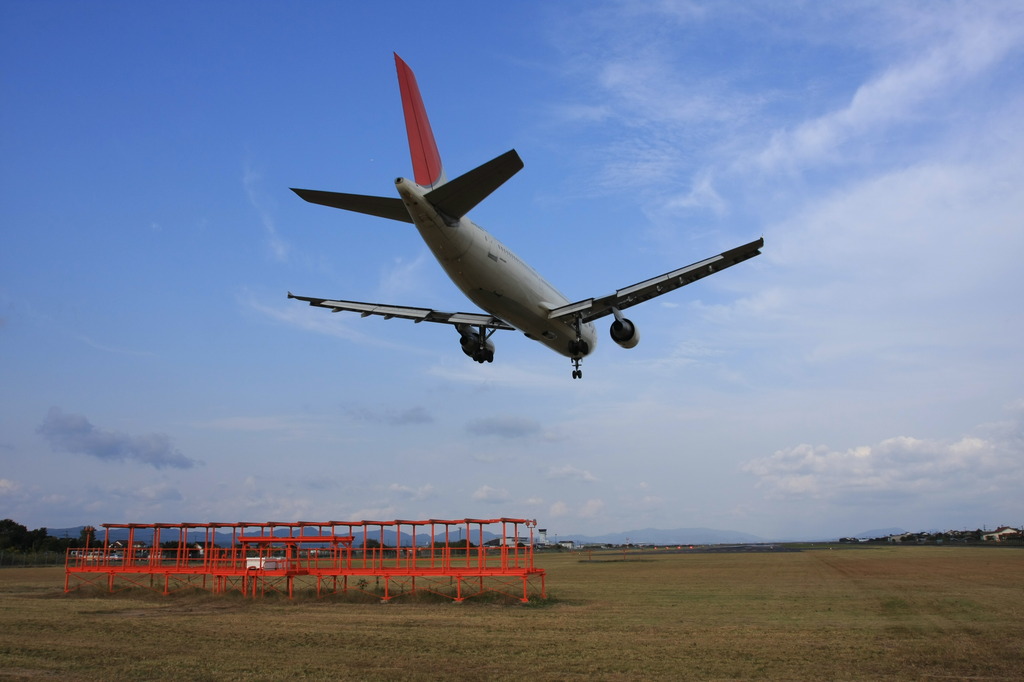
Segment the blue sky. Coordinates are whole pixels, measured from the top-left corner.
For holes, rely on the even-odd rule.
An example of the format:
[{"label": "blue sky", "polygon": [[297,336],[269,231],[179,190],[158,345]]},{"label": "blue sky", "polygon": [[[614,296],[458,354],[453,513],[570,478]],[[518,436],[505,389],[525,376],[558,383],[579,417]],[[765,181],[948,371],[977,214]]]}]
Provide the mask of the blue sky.
[{"label": "blue sky", "polygon": [[[835,536],[878,527],[960,528],[1024,523],[1024,309],[1024,12],[1016,2],[828,3],[575,2],[471,3],[91,3],[14,1],[0,5],[0,226],[0,514],[33,528],[86,523],[528,517],[559,535],[680,527],[732,528],[769,538]],[[451,328],[332,314],[285,298],[285,292],[471,311],[410,226],[306,204],[289,187],[388,195],[394,177],[410,173],[392,51],[415,69],[450,178],[515,147],[527,166],[471,214],[573,300],[601,294],[764,236],[761,257],[630,311],[643,336],[635,350],[621,350],[606,337],[584,364],[585,380],[572,381],[569,361],[514,333],[496,335],[496,362],[481,367],[462,354]]]}]

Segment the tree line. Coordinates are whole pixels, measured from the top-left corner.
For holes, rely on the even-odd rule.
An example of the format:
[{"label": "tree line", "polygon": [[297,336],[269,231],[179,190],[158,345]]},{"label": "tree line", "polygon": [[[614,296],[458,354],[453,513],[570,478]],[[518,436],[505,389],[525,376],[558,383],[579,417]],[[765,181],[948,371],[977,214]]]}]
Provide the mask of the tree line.
[{"label": "tree line", "polygon": [[[66,537],[62,538],[50,536],[46,527],[31,530],[9,518],[0,520],[0,551],[19,553],[35,553],[54,552],[63,555],[67,549],[83,547],[96,547],[95,527],[84,526],[77,538]],[[162,549],[193,548],[195,543],[172,540],[160,543]],[[360,543],[356,548],[361,549],[387,549],[391,547],[369,537],[364,544]],[[454,549],[461,548],[468,549],[478,547],[467,539],[449,542],[448,547]],[[495,539],[492,543],[499,542]]]},{"label": "tree line", "polygon": [[11,519],[2,519],[0,523],[0,551],[30,553],[53,552],[63,554],[68,548],[81,547],[94,544],[95,529],[87,526],[81,532],[78,538],[58,538],[49,535],[45,527],[31,530]]}]

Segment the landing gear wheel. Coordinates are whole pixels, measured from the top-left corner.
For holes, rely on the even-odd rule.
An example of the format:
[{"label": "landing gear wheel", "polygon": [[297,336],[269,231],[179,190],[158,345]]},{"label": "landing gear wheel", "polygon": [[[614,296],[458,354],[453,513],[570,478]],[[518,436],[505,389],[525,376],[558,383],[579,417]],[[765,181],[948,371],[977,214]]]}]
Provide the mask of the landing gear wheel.
[{"label": "landing gear wheel", "polygon": [[580,365],[583,357],[590,353],[590,349],[589,345],[582,335],[582,317],[576,316],[573,327],[577,338],[569,343],[569,350],[572,355],[571,359],[573,364],[572,379],[582,379],[582,372]]},{"label": "landing gear wheel", "polygon": [[[493,333],[493,329],[488,333],[486,327],[480,326],[478,334],[473,334],[468,336],[460,330],[463,335],[463,351],[478,363],[492,363],[494,359],[494,348],[489,344],[488,339]],[[475,338],[477,345],[471,350],[466,342],[467,338]]]},{"label": "landing gear wheel", "polygon": [[589,344],[584,340],[581,339],[574,341],[569,342],[569,348],[570,352],[582,356],[588,355],[590,351]]}]

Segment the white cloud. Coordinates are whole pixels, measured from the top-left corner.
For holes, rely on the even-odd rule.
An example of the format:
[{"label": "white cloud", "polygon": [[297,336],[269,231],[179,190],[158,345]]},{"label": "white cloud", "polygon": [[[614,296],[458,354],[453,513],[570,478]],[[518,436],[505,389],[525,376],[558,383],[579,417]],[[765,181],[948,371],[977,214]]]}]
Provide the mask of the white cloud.
[{"label": "white cloud", "polygon": [[553,466],[549,467],[546,474],[546,478],[551,479],[568,479],[586,482],[595,482],[598,480],[590,471],[579,469],[571,465],[563,465],[561,466]]},{"label": "white cloud", "polygon": [[863,445],[837,451],[826,446],[800,445],[777,451],[770,456],[751,460],[742,465],[742,470],[757,477],[759,486],[769,498],[790,499],[808,498],[845,504],[866,503],[873,499],[940,500],[950,501],[1018,490],[1024,482],[1024,439],[1021,434],[1023,421],[1019,417],[1012,422],[978,427],[977,432],[955,440],[924,439],[906,436],[893,437],[871,445]]},{"label": "white cloud", "polygon": [[166,482],[152,484],[136,487],[113,487],[106,490],[104,494],[124,500],[129,503],[151,505],[155,503],[180,501],[184,499],[179,489],[175,486]]},{"label": "white cloud", "polygon": [[583,504],[579,512],[579,518],[588,519],[597,517],[605,507],[604,501],[600,499],[588,499]]},{"label": "white cloud", "polygon": [[564,523],[566,519],[571,519],[576,521],[585,520],[592,520],[600,518],[602,512],[606,506],[603,500],[595,498],[591,498],[577,503],[573,503],[562,500],[554,502],[550,507],[548,511],[549,518],[561,520]]},{"label": "white cloud", "polygon": [[324,309],[316,310],[300,302],[292,300],[282,301],[275,305],[268,305],[260,298],[247,291],[238,296],[242,304],[268,318],[284,324],[304,330],[357,342],[367,345],[379,343],[377,339],[373,339],[348,323],[360,318],[341,313],[333,314]]},{"label": "white cloud", "polygon": [[[248,291],[243,291],[238,297],[240,304],[265,318],[292,328],[341,339],[362,345],[385,349],[391,349],[402,353],[422,355],[428,353],[420,346],[411,342],[414,338],[400,333],[372,335],[373,329],[358,314],[344,312],[334,313],[322,308],[315,308],[296,300],[288,300],[283,297],[275,298],[279,303],[267,305],[265,298],[261,298]],[[397,324],[412,324],[401,319]],[[453,344],[457,343],[458,336],[454,335]]]},{"label": "white cloud", "polygon": [[347,514],[345,520],[359,521],[360,520],[369,520],[382,521],[393,520],[400,511],[395,505],[370,505],[351,509]]},{"label": "white cloud", "polygon": [[473,500],[483,502],[490,504],[495,504],[509,502],[512,498],[508,491],[504,489],[495,488],[488,485],[483,485],[473,492],[472,497]]},{"label": "white cloud", "polygon": [[[377,292],[380,302],[389,303],[415,305],[424,305],[427,298],[423,290],[424,284],[428,279],[425,271],[435,269],[438,265],[429,251],[422,247],[413,259],[395,258],[386,266],[382,268]],[[414,239],[414,234],[408,236]]]},{"label": "white cloud", "polygon": [[965,84],[972,77],[1019,49],[1024,35],[1019,22],[1004,22],[998,14],[973,13],[969,18],[955,12],[941,32],[929,34],[927,43],[911,53],[907,61],[893,65],[857,89],[846,107],[800,124],[794,129],[777,132],[766,149],[756,157],[766,171],[779,167],[788,168],[825,161],[838,162],[843,160],[838,154],[843,145],[862,136],[881,134],[893,126],[905,123],[921,125],[923,121],[946,113],[929,111],[928,105],[933,98]]},{"label": "white cloud", "polygon": [[567,503],[561,500],[553,503],[549,510],[549,515],[554,518],[562,518],[568,515],[569,507]]},{"label": "white cloud", "polygon": [[433,485],[428,483],[416,487],[404,485],[396,483],[393,483],[388,486],[388,490],[409,501],[420,501],[434,497],[435,489]]},{"label": "white cloud", "polygon": [[673,212],[682,209],[692,209],[697,208],[709,210],[720,216],[724,215],[727,211],[727,203],[715,187],[712,173],[708,168],[697,174],[691,181],[689,193],[683,195],[671,196],[664,202],[663,210]]}]

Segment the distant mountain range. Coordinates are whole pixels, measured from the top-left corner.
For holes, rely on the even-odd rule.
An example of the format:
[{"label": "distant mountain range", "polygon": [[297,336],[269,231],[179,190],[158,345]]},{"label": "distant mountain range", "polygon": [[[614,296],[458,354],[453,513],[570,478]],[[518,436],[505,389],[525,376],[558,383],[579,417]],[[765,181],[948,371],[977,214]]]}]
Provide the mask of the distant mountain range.
[{"label": "distant mountain range", "polygon": [[[766,542],[763,538],[750,534],[734,531],[699,528],[661,529],[647,528],[594,536],[578,534],[556,535],[548,533],[548,541],[571,540],[578,544],[697,544],[737,544]],[[50,536],[78,538],[84,526],[47,530]],[[137,528],[134,534],[135,541],[151,543],[153,538],[153,530],[148,528]],[[128,529],[115,528],[110,531],[111,541],[128,540]],[[161,533],[160,542],[174,541],[178,539],[177,531],[166,529]],[[202,542],[205,537],[205,531],[197,530],[188,533],[188,542]],[[215,541],[217,545],[225,546],[231,543],[231,533],[219,533]],[[396,544],[395,531],[385,530],[383,542],[391,547]],[[464,531],[452,527],[449,536],[450,542],[462,539]],[[430,542],[427,533],[417,533],[417,545]],[[402,533],[401,542],[402,546],[410,546],[413,538],[407,533]],[[104,528],[97,528],[96,537],[101,542],[105,535]],[[484,542],[495,539],[497,535],[484,531]],[[476,529],[472,529],[471,543],[479,544]],[[378,530],[367,535],[374,540],[382,540]],[[436,539],[443,540],[443,534]],[[283,530],[279,534],[288,534]]]},{"label": "distant mountain range", "polygon": [[865,531],[848,537],[851,537],[861,539],[869,539],[883,537],[887,537],[891,535],[898,535],[908,532],[903,529],[898,527],[879,529]]},{"label": "distant mountain range", "polygon": [[84,526],[76,526],[78,527],[60,528],[47,528],[47,535],[51,537],[62,538],[71,538],[76,539],[80,537],[81,532],[84,528]]},{"label": "distant mountain range", "polygon": [[648,528],[593,536],[589,536],[573,534],[553,536],[549,534],[549,541],[571,540],[578,544],[655,544],[659,545],[678,544],[730,544],[759,543],[767,541],[757,536],[741,532],[703,528],[683,528],[667,530],[663,529]]},{"label": "distant mountain range", "polygon": [[[767,539],[743,532],[705,528],[688,528],[666,529],[646,528],[593,536],[578,534],[547,534],[548,542],[571,540],[577,544],[652,544],[661,545],[684,544],[704,545],[711,544],[742,544],[789,541],[831,541],[839,538],[777,538]],[[869,530],[846,537],[866,539],[896,535],[906,532],[901,527]],[[49,536],[79,538],[84,525],[70,528],[48,529]],[[150,543],[153,537],[152,529],[136,529],[135,540]],[[112,540],[128,540],[128,529],[113,529],[110,536]],[[390,546],[396,546],[395,531],[385,530],[383,543]],[[216,538],[216,543],[222,546],[230,545],[231,533],[219,533]],[[188,539],[189,543],[203,540],[206,532],[199,530],[189,533]],[[448,536],[451,541],[462,540],[464,531],[453,527]],[[161,542],[178,540],[177,533],[166,530],[161,536]],[[417,545],[429,543],[429,536],[425,533],[417,533]],[[401,546],[410,546],[413,538],[407,533],[402,533]],[[497,535],[485,531],[484,542],[496,539]],[[381,541],[380,531],[368,534],[371,539]],[[97,540],[103,541],[104,528],[97,528]],[[470,542],[477,545],[479,541],[474,528]],[[443,534],[436,538],[443,541]]]},{"label": "distant mountain range", "polygon": [[[391,547],[398,545],[396,531],[385,530],[382,536],[378,527],[371,526],[367,538],[384,544]],[[55,529],[47,529],[47,535],[54,537],[79,538],[84,526]],[[133,537],[136,542],[152,543],[155,531],[150,528],[136,528]],[[189,544],[206,541],[206,530],[198,529],[188,532],[186,540]],[[111,541],[127,541],[129,537],[129,530],[124,528],[112,528],[109,535]],[[160,543],[179,541],[178,529],[162,529]],[[232,534],[228,532],[215,533],[214,544],[225,547],[232,543]],[[449,533],[449,542],[460,542],[465,536],[464,527],[452,527]],[[417,532],[416,545],[428,545],[430,540],[428,532]],[[470,540],[473,545],[481,544],[478,528],[471,527]],[[402,532],[400,546],[411,547],[413,539],[411,534]],[[98,527],[95,536],[100,545],[106,536],[106,529]],[[484,530],[483,542],[488,542],[500,536]],[[354,542],[358,547],[363,541],[361,530],[353,529],[356,536]],[[288,530],[280,529],[274,534],[280,536],[288,536]],[[435,535],[435,540],[444,542],[444,532]],[[247,535],[256,535],[255,529],[248,529]],[[528,533],[524,539],[528,541]]]}]

